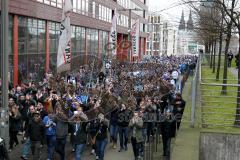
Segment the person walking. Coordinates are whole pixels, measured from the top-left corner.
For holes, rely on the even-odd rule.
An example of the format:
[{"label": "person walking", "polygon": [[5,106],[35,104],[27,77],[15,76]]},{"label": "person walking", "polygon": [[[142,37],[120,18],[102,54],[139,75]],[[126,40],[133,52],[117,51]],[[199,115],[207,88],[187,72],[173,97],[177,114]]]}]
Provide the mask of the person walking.
[{"label": "person walking", "polygon": [[113,150],[114,149],[116,149],[118,133],[117,119],[118,113],[118,109],[115,109],[112,113],[111,111],[110,120],[110,135],[112,143]]},{"label": "person walking", "polygon": [[81,160],[82,158],[82,154],[84,150],[87,140],[87,125],[88,123],[86,122],[88,119],[86,115],[81,111],[83,110],[78,109],[78,111],[76,111],[75,110],[74,115],[70,120],[71,121],[75,119],[79,120],[78,121],[71,124],[74,132],[73,133],[73,140],[75,148],[75,160]]},{"label": "person walking", "polygon": [[21,116],[19,110],[18,112],[18,107],[15,103],[13,106],[10,106],[9,117],[9,131],[10,135],[9,148],[10,153],[13,148],[14,142],[16,146],[20,143],[19,142],[17,136],[18,133],[20,129],[21,121]]},{"label": "person walking", "polygon": [[184,111],[186,102],[183,99],[181,93],[176,93],[175,99],[172,101],[173,109],[173,113],[175,118],[177,122],[177,130],[179,130],[181,123],[182,118]]},{"label": "person walking", "polygon": [[37,111],[33,113],[33,121],[30,122],[28,126],[27,132],[26,132],[29,136],[31,143],[31,147],[33,158],[33,160],[39,160],[40,158],[41,149],[43,145],[44,141],[44,134],[45,128],[43,123],[41,119],[41,116],[39,111]]},{"label": "person walking", "polygon": [[132,117],[132,111],[126,107],[126,105],[122,103],[121,106],[121,107],[118,114],[118,118],[117,122],[120,142],[120,148],[119,152],[122,152],[123,150],[127,151],[128,147],[127,146],[128,142],[129,126],[129,122]]},{"label": "person walking", "polygon": [[140,154],[143,144],[144,139],[143,138],[142,131],[143,123],[143,119],[139,116],[139,112],[136,112],[135,110],[133,118],[130,121],[129,127],[131,128],[132,134],[131,141],[133,149],[133,153],[134,153],[135,160],[140,160],[141,158],[141,154]]},{"label": "person walking", "polygon": [[52,111],[49,111],[48,115],[44,117],[43,122],[45,126],[45,133],[47,144],[47,149],[48,157],[47,155],[48,159],[46,160],[53,160],[54,153],[54,149],[56,144],[56,123],[53,122],[53,115]]},{"label": "person walking", "polygon": [[164,150],[163,156],[164,156],[166,160],[170,160],[170,156],[171,140],[174,136],[175,138],[176,130],[176,122],[173,118],[173,116],[172,112],[170,108],[167,108],[164,113],[165,118],[164,119],[164,120],[161,125],[161,129],[163,145],[163,152]]},{"label": "person walking", "polygon": [[233,54],[231,50],[230,50],[228,54],[227,53],[228,63],[228,67],[231,67],[232,60],[233,58]]},{"label": "person walking", "polygon": [[102,113],[101,112],[98,116],[97,124],[98,128],[97,126],[96,142],[96,152],[97,150],[96,155],[97,155],[96,158],[98,160],[104,160],[104,156],[106,145],[107,147],[108,139],[107,133],[108,131],[108,121]]},{"label": "person walking", "polygon": [[[53,121],[56,123],[56,145],[55,150],[60,156],[60,160],[65,160],[65,147],[67,139],[68,131],[68,117],[63,113],[61,104],[59,102],[55,105],[57,105],[57,117],[55,117]],[[61,118],[61,119],[59,118],[60,116]]]},{"label": "person walking", "polygon": [[33,122],[33,113],[35,112],[35,108],[34,105],[31,105],[29,108],[29,109],[26,119],[24,127],[24,139],[25,143],[23,149],[21,159],[26,160],[28,159],[30,151],[31,146],[31,142],[29,137],[27,133],[26,135],[26,133],[28,126],[31,122],[32,120]]}]

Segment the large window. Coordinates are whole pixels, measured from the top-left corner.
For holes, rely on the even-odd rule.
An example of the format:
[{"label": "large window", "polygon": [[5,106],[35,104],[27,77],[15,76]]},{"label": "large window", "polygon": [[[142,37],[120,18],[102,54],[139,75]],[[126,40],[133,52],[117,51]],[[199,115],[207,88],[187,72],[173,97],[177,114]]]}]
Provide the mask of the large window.
[{"label": "large window", "polygon": [[56,73],[57,63],[57,56],[58,44],[60,32],[60,23],[50,22],[49,23],[49,51],[50,57],[49,64],[49,68],[52,73]]},{"label": "large window", "polygon": [[42,79],[45,71],[46,56],[45,53],[46,48],[45,43],[46,39],[45,38],[46,31],[45,30],[45,21],[41,20],[33,19],[31,18],[19,17],[19,35],[18,39],[19,47],[19,80],[22,81],[37,81]]},{"label": "large window", "polygon": [[100,43],[99,47],[100,53],[102,56],[106,56],[107,54],[106,48],[109,46],[107,46],[108,42],[108,32],[104,31],[99,30],[101,31],[99,31],[100,42],[98,43]]},{"label": "large window", "polygon": [[79,68],[79,65],[83,65],[84,64],[85,50],[85,28],[76,26],[72,26],[72,31],[71,42],[72,50],[72,54],[71,69],[74,69],[72,70]]},{"label": "large window", "polygon": [[35,0],[38,2],[53,6],[55,7],[62,8],[63,2],[63,0]]},{"label": "large window", "polygon": [[98,30],[92,29],[87,29],[87,52],[89,56],[87,57],[89,57],[88,60],[90,61],[92,57],[97,57],[98,51]]}]

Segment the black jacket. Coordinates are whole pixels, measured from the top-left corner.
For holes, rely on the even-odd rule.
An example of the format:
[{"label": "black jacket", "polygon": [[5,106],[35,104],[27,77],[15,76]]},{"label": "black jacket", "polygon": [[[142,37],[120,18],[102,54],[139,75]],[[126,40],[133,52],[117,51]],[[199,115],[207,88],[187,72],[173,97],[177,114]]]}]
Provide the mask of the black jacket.
[{"label": "black jacket", "polygon": [[119,110],[118,114],[117,125],[119,125],[121,127],[126,127],[128,126],[131,119],[133,115],[133,112],[131,110],[127,109],[123,110]]},{"label": "black jacket", "polygon": [[31,141],[40,141],[42,145],[44,141],[45,129],[44,125],[42,121],[36,122],[34,120],[30,122],[28,126],[27,133],[27,135],[29,135]]},{"label": "black jacket", "polygon": [[73,139],[75,141],[72,141],[76,144],[85,144],[87,139],[87,122],[84,122],[80,123],[80,126],[78,130],[77,131],[76,133],[76,124],[72,124],[73,130],[74,131],[73,134],[74,132]]},{"label": "black jacket", "polygon": [[97,133],[98,131],[97,135],[96,140],[103,140],[107,138],[108,136],[107,137],[108,129],[108,122],[109,121],[105,120],[102,122],[97,121]]},{"label": "black jacket", "polygon": [[20,113],[16,113],[18,114],[15,116],[14,115],[10,116],[9,117],[9,123],[10,121],[9,130],[11,131],[15,131],[15,132],[19,131],[21,123],[21,117]]},{"label": "black jacket", "polygon": [[162,122],[160,126],[161,128],[161,132],[163,137],[167,138],[171,138],[175,137],[176,133],[176,121],[172,119],[165,119],[164,122]]}]

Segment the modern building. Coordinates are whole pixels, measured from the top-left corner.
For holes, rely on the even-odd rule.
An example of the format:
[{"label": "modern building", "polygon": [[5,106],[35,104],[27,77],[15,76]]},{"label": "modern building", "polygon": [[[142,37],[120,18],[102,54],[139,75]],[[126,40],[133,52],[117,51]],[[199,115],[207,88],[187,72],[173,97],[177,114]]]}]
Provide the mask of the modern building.
[{"label": "modern building", "polygon": [[177,31],[174,27],[168,20],[164,19],[162,15],[155,13],[149,13],[148,24],[148,31],[147,46],[146,55],[151,55],[153,56],[165,54],[163,55],[169,55],[176,54],[177,50]]},{"label": "modern building", "polygon": [[[43,74],[50,71],[55,73],[56,69],[58,42],[62,9],[64,0],[11,0],[9,3],[9,39],[10,79],[16,86],[20,81],[37,80],[43,77]],[[109,33],[111,26],[111,20],[116,7],[120,15],[117,23],[118,41],[117,58],[121,60],[127,60],[128,48],[121,47],[122,41],[127,41],[129,30],[128,25],[129,14],[128,9],[137,8],[142,11],[132,11],[131,18],[132,25],[137,19],[140,19],[140,27],[139,54],[138,58],[141,58],[145,54],[146,48],[146,39],[147,35],[146,31],[147,27],[148,9],[148,0],[72,0],[73,10],[71,17],[72,37],[71,41],[72,65],[72,70],[82,64],[90,63],[93,57],[98,57],[100,61],[104,57],[110,56],[110,52],[108,48],[109,37]]]}]

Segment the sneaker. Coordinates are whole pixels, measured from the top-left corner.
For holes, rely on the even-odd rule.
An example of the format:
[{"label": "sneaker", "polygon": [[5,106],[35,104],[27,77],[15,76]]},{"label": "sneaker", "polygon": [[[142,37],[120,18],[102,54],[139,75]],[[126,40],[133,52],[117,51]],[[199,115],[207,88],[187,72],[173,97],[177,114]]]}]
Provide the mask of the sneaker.
[{"label": "sneaker", "polygon": [[23,154],[21,157],[22,160],[27,160],[27,156],[26,158]]},{"label": "sneaker", "polygon": [[116,149],[117,147],[117,146],[114,142],[113,149]]},{"label": "sneaker", "polygon": [[12,149],[9,149],[8,151],[9,153],[12,152]]},{"label": "sneaker", "polygon": [[119,152],[121,152],[125,149],[122,148],[120,148]]},{"label": "sneaker", "polygon": [[92,148],[91,154],[95,154],[95,150],[93,149]]},{"label": "sneaker", "polygon": [[99,160],[99,158],[100,157],[96,156],[96,160]]}]

